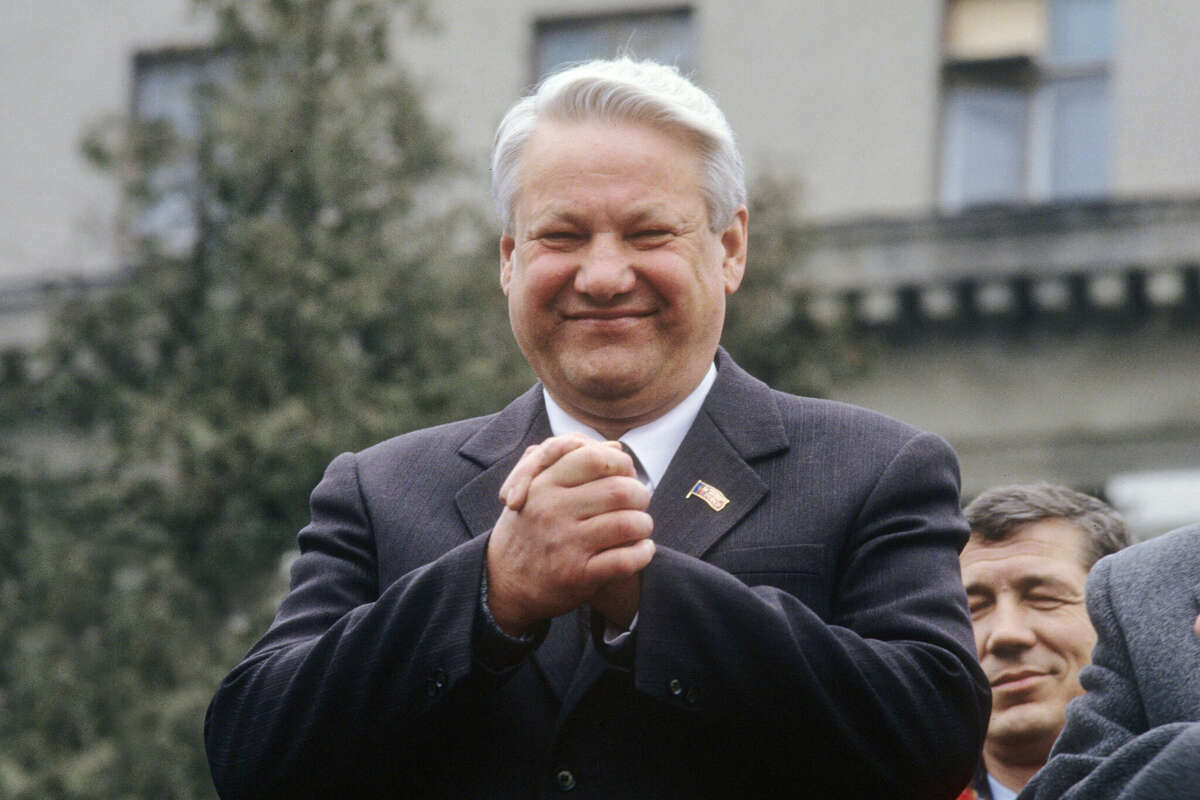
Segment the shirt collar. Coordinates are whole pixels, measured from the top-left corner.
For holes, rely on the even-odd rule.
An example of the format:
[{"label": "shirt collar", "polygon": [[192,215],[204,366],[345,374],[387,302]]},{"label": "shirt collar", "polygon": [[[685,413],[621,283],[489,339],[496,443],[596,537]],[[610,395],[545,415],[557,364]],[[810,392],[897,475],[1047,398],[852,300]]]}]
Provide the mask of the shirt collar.
[{"label": "shirt collar", "polygon": [[987,778],[991,791],[993,800],[1016,800],[1018,793],[1001,784],[988,773]]},{"label": "shirt collar", "polygon": [[[620,439],[636,453],[649,479],[651,491],[659,484],[676,452],[696,418],[704,401],[716,378],[716,365],[711,365],[698,386],[682,401],[664,415],[646,424],[626,432]],[[552,435],[558,436],[573,433],[581,433],[595,439],[605,440],[600,433],[573,418],[555,402],[543,387],[543,394]]]}]

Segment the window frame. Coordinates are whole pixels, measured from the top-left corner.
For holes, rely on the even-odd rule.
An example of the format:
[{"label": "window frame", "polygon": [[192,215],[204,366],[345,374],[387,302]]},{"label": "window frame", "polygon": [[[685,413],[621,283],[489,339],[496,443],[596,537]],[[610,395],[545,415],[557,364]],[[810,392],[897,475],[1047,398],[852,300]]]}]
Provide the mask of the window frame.
[{"label": "window frame", "polygon": [[[1101,80],[1109,95],[1102,111],[1111,115],[1111,69],[1115,47],[1111,45],[1105,56],[1072,60],[1052,54],[1053,0],[1042,0],[1046,38],[1038,52],[1023,52],[1017,49],[1005,54],[974,57],[954,54],[946,31],[954,0],[946,0],[943,9],[939,127],[940,133],[937,188],[938,206],[944,212],[957,212],[971,207],[1061,201],[1100,196],[1110,181],[1111,149],[1105,152],[1098,192],[1059,191],[1055,185],[1056,163],[1054,157],[1056,126],[1053,90],[1072,81]],[[1011,198],[967,200],[962,179],[965,170],[950,163],[953,154],[949,150],[956,132],[951,131],[952,93],[974,86],[1017,89],[1024,94],[1024,126],[1018,145],[1022,154],[1020,181]],[[1111,144],[1111,116],[1107,135]],[[1109,2],[1108,14],[1114,13]]]}]

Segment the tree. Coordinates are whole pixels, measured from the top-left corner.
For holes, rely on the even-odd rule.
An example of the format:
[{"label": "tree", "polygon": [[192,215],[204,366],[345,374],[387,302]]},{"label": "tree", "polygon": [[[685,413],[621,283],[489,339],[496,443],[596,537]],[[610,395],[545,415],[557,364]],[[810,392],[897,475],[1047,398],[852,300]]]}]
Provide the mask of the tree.
[{"label": "tree", "polygon": [[419,24],[425,9],[417,3],[360,0],[197,0],[217,21],[216,51],[230,66],[230,79],[206,92],[203,132],[190,141],[161,123],[127,122],[93,131],[85,150],[121,178],[132,218],[155,205],[163,190],[164,165],[189,164],[198,222],[193,245],[180,251],[155,232],[139,229],[121,280],[104,292],[67,297],[30,383],[3,387],[2,417],[11,430],[32,423],[46,436],[68,436],[76,455],[67,469],[32,465],[27,448],[0,475],[6,545],[0,589],[0,795],[7,797],[211,797],[200,724],[214,686],[265,626],[281,584],[281,565],[306,517],[306,498],[331,456],[415,427],[494,409],[528,385],[531,376],[512,343],[497,292],[494,231],[484,234],[480,216],[442,201],[444,184],[459,168],[444,146],[445,136],[424,116],[416,90],[388,54],[389,26],[399,13]]},{"label": "tree", "polygon": [[729,300],[722,344],[746,370],[775,388],[802,395],[821,396],[829,394],[838,380],[860,373],[865,367],[871,343],[863,331],[851,331],[845,319],[817,321],[807,311],[808,289],[795,281],[798,260],[808,244],[806,229],[797,222],[800,216],[795,205],[796,192],[783,180],[761,175],[750,189],[750,246],[746,275],[737,293]]}]

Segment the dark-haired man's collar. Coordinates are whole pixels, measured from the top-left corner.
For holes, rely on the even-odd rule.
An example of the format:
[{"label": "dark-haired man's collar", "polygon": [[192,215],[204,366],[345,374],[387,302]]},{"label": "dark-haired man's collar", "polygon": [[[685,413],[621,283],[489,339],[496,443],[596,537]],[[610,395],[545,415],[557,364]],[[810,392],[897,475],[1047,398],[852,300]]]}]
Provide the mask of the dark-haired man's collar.
[{"label": "dark-haired man's collar", "polygon": [[988,773],[987,778],[992,800],[1015,800],[1019,794],[1000,783]]}]

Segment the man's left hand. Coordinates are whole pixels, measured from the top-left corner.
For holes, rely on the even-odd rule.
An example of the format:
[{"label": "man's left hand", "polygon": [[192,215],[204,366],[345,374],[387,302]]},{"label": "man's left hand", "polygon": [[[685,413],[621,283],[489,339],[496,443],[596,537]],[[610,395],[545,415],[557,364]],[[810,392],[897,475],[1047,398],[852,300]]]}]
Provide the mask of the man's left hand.
[{"label": "man's left hand", "polygon": [[[499,492],[501,502],[514,511],[520,511],[526,500],[530,483],[539,474],[569,452],[594,440],[582,434],[571,434],[565,436],[555,437],[527,448],[518,464],[506,479]],[[628,630],[637,613],[640,601],[641,573],[609,582],[593,595],[589,604],[615,626]],[[604,444],[618,448],[622,447],[619,442],[611,441]]]}]

